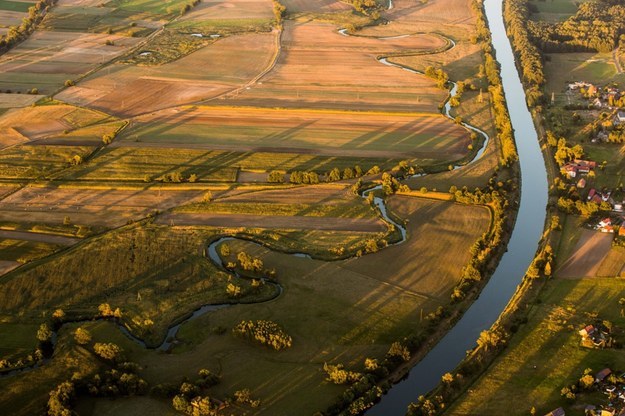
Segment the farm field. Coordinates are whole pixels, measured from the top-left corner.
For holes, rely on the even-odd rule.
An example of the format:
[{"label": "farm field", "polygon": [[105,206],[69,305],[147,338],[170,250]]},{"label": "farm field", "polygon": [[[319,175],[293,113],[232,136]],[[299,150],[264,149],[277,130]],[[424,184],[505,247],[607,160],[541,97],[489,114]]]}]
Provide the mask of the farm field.
[{"label": "farm field", "polygon": [[157,210],[165,210],[175,206],[200,200],[204,192],[200,190],[160,190],[156,189],[116,190],[104,187],[100,189],[93,189],[76,187],[68,188],[46,187],[25,188],[0,201],[0,221],[15,222],[24,221],[24,213],[28,212],[29,216],[28,221],[55,224],[62,224],[67,216],[73,224],[84,225],[96,225],[113,228],[124,224],[128,221],[140,219]]},{"label": "farm field", "polygon": [[149,143],[161,143],[166,148],[170,143],[183,144],[191,148],[208,143],[215,149],[244,152],[263,152],[313,153],[324,156],[347,157],[367,157],[385,159],[417,158],[423,160],[452,160],[461,158],[466,152],[466,148],[470,142],[467,131],[437,114],[347,112],[343,111],[287,110],[252,108],[192,107],[138,118],[136,124],[124,133],[124,138]]},{"label": "farm field", "polygon": [[444,100],[446,92],[435,88],[433,81],[402,70],[382,65],[375,58],[383,54],[421,52],[443,47],[446,43],[439,37],[425,34],[406,37],[381,39],[344,36],[337,32],[338,28],[333,24],[313,22],[288,22],[282,36],[282,49],[274,69],[266,75],[255,85],[234,95],[229,95],[223,103],[250,106],[328,108],[359,110],[376,110],[418,112],[435,110],[437,105]]},{"label": "farm field", "polygon": [[[615,327],[623,327],[625,321],[620,312],[619,300],[622,296],[622,281],[613,277],[608,278],[558,279],[549,282],[540,297],[542,303],[532,306],[528,323],[521,326],[519,330],[512,338],[509,345],[471,388],[445,413],[452,415],[466,415],[478,413],[525,415],[535,406],[536,414],[544,414],[560,406],[574,413],[581,403],[599,404],[606,401],[606,396],[598,392],[580,394],[574,402],[566,401],[560,394],[561,389],[574,383],[582,376],[585,369],[591,367],[595,372],[607,367],[619,370],[625,367],[625,358],[620,350],[611,348],[603,349],[589,349],[581,346],[578,330],[588,324],[594,313],[601,319],[610,320]],[[515,402],[517,406],[510,407],[510,402]]]},{"label": "farm field", "polygon": [[[274,54],[277,33],[254,33],[225,38],[180,59],[157,67],[145,67],[126,64],[113,64],[95,73],[76,85],[63,91],[57,98],[74,104],[96,108],[112,114],[130,116],[149,113],[157,110],[214,98],[232,90],[243,86],[270,65]],[[197,71],[197,68],[211,67],[211,71]],[[213,62],[223,62],[217,66]]]},{"label": "farm field", "polygon": [[[393,8],[358,12],[359,4],[330,0],[199,0],[57,0],[31,35],[0,57],[0,255],[0,406],[19,416],[49,412],[63,404],[84,415],[179,414],[181,382],[197,383],[202,367],[220,376],[220,383],[193,392],[211,397],[198,406],[229,404],[221,413],[234,416],[313,414],[341,404],[353,381],[339,385],[329,381],[323,363],[344,364],[347,370],[364,374],[386,371],[375,383],[396,378],[441,336],[472,300],[480,286],[469,281],[477,243],[493,231],[492,207],[448,201],[449,186],[476,188],[508,190],[509,173],[501,167],[488,87],[479,69],[483,59],[481,46],[472,44],[476,18],[468,0],[393,1]],[[243,319],[275,321],[292,339],[289,347],[277,352],[232,333]],[[452,86],[393,63],[423,71],[430,65],[466,86],[448,118],[441,113]],[[460,124],[461,119],[487,132],[492,137],[482,157],[464,168],[448,171],[448,167],[469,162],[481,142]],[[76,384],[78,397],[70,403],[56,404],[54,390],[65,380]],[[0,30],[4,16],[19,0],[0,0]],[[608,254],[603,270],[614,270],[620,254]],[[424,170],[445,172],[416,178]],[[247,390],[260,404],[242,398]],[[87,340],[75,331],[88,329]]]},{"label": "farm field", "polygon": [[[62,88],[67,80],[75,80],[85,75],[100,65],[122,54],[129,48],[137,44],[140,39],[116,35],[52,31],[41,30],[35,32],[26,40],[0,57],[0,71],[3,75],[0,81],[0,90],[25,93],[34,89],[40,94],[51,94]],[[113,46],[106,45],[107,40],[114,42]]]}]

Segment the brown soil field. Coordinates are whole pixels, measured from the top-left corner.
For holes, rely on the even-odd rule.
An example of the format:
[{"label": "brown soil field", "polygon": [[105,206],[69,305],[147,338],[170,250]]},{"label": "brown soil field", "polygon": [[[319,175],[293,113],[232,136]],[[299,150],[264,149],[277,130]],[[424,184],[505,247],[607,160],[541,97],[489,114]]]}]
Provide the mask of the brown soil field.
[{"label": "brown soil field", "polygon": [[[244,85],[270,65],[275,51],[277,32],[270,33],[247,34],[225,38],[173,62],[156,67],[142,67],[126,64],[113,64],[99,71],[73,87],[66,89],[56,97],[62,100],[80,105],[101,109],[109,113],[130,116],[147,113],[160,109],[191,103],[214,97]],[[198,67],[210,69],[206,71],[198,71]]]},{"label": "brown soil field", "polygon": [[[0,148],[14,144],[41,140],[49,137],[58,138],[65,144],[77,145],[77,140],[89,138],[91,142],[82,144],[100,145],[102,134],[109,133],[119,127],[120,123],[94,124],[109,120],[108,115],[68,105],[49,105],[45,106],[27,107],[12,109],[0,116]],[[51,143],[45,140],[38,143],[46,145]],[[86,125],[91,125],[87,128],[80,129]]]},{"label": "brown soil field", "polygon": [[[39,92],[47,94],[51,93],[62,87],[67,79],[73,80],[96,68],[97,66],[118,56],[137,43],[139,39],[116,35],[47,31],[37,30],[29,38],[5,54],[0,59],[0,73],[4,74],[0,81],[0,89],[4,90],[8,89],[22,91],[38,88]],[[115,42],[114,46],[105,45],[106,39]]]},{"label": "brown soil field", "polygon": [[[141,146],[141,143],[182,144],[186,147],[206,148],[237,151],[305,153],[311,152],[317,155],[390,158],[418,157],[424,159],[437,159],[454,160],[463,156],[470,141],[467,131],[439,114],[407,114],[261,109],[257,108],[203,107],[170,110],[136,119],[136,123],[124,133],[123,137],[132,140],[139,138],[142,142],[130,142],[132,146]],[[127,142],[117,142],[116,146],[124,146]]]},{"label": "brown soil field", "polygon": [[394,8],[384,14],[387,19],[404,23],[410,22],[418,30],[422,30],[428,25],[434,25],[440,27],[444,25],[456,26],[461,25],[468,25],[472,26],[474,21],[473,14],[471,10],[471,2],[466,0],[430,0],[424,3],[420,0],[407,0],[394,2]]},{"label": "brown soil field", "polygon": [[32,104],[44,97],[44,95],[22,94],[14,94],[0,93],[0,108],[11,108],[24,107]]},{"label": "brown soil field", "polygon": [[113,227],[125,224],[128,220],[137,220],[156,210],[165,210],[175,206],[201,200],[204,191],[146,190],[112,190],[78,189],[43,187],[45,188],[25,188],[0,201],[0,221],[20,222],[26,219],[30,222],[60,223],[64,221],[65,216],[69,216],[73,224],[90,225],[98,225]]},{"label": "brown soil field", "polygon": [[0,230],[0,238],[5,238],[7,239],[48,243],[59,245],[72,245],[77,243],[82,240],[78,238],[67,237],[63,236],[40,233],[32,232],[26,232],[7,230]]},{"label": "brown soil field", "polygon": [[288,13],[293,13],[308,12],[312,11],[318,13],[327,13],[343,11],[348,11],[354,9],[348,3],[335,0],[316,0],[312,1],[308,0],[283,0],[282,4],[286,6]]},{"label": "brown soil field", "polygon": [[610,251],[613,235],[609,233],[603,233],[592,230],[583,230],[580,238],[571,256],[560,266],[556,272],[557,277],[570,278],[594,277],[596,274],[603,260]]},{"label": "brown soil field", "polygon": [[256,215],[240,214],[196,213],[167,213],[157,218],[157,223],[164,224],[170,224],[178,226],[207,226],[231,228],[235,227],[269,229],[296,230],[323,230],[369,232],[383,232],[388,228],[381,220],[367,219],[320,217],[290,216]]},{"label": "brown soil field", "polygon": [[200,23],[205,20],[210,20],[217,19],[221,20],[240,19],[267,18],[273,18],[272,3],[270,0],[229,0],[225,1],[213,0],[205,0],[195,7],[188,13],[178,20],[180,22],[189,22],[196,21]]},{"label": "brown soil field", "polygon": [[435,87],[433,81],[425,77],[382,64],[376,61],[377,56],[396,52],[409,53],[435,49],[445,45],[444,39],[431,35],[417,35],[405,37],[381,39],[343,36],[337,32],[337,27],[333,24],[314,22],[298,22],[286,21],[282,40],[282,50],[274,68],[255,85],[225,100],[226,104],[232,103],[271,107],[308,107],[354,109],[378,109],[408,111],[436,111],[437,105],[443,101],[447,93]]}]

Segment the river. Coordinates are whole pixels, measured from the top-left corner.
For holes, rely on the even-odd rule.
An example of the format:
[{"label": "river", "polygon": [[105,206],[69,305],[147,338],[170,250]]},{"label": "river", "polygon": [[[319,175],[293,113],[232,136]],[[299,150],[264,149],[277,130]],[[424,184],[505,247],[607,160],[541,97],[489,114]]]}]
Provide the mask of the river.
[{"label": "river", "polygon": [[525,94],[515,64],[513,52],[505,31],[502,9],[502,0],[485,0],[484,5],[498,62],[501,66],[501,75],[517,145],[520,164],[522,189],[517,220],[508,247],[496,270],[478,298],[456,324],[424,358],[410,372],[407,378],[393,386],[377,405],[367,412],[367,416],[382,416],[404,415],[410,402],[416,401],[417,397],[428,392],[438,384],[443,374],[450,372],[462,361],[467,351],[473,348],[481,331],[489,328],[496,320],[511,298],[533,258],[543,231],[548,194],[548,183],[546,169],[531,115],[525,103]]}]

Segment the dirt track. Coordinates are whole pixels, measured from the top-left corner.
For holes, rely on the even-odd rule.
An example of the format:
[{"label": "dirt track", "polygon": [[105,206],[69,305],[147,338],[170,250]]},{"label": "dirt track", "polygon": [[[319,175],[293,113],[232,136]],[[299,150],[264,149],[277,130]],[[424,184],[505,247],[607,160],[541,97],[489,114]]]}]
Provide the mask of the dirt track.
[{"label": "dirt track", "polygon": [[557,272],[557,277],[570,278],[594,277],[601,263],[610,251],[613,235],[608,233],[603,233],[591,230],[583,230],[580,238],[572,254],[560,267]]},{"label": "dirt track", "polygon": [[232,214],[221,214],[209,213],[205,214],[169,213],[158,218],[157,222],[162,224],[185,225],[199,225],[221,227],[241,227],[279,229],[305,229],[366,232],[382,232],[386,230],[386,226],[379,220],[367,219],[333,218],[323,217],[283,216]]}]

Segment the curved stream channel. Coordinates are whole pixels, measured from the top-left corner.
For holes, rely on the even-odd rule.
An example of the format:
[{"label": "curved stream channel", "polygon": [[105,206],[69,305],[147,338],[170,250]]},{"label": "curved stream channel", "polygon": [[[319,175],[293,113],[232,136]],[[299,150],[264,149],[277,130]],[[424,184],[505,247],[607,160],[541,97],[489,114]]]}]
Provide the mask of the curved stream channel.
[{"label": "curved stream channel", "polygon": [[[415,366],[405,380],[395,385],[381,401],[366,414],[373,415],[404,415],[408,404],[437,384],[442,374],[451,370],[464,358],[466,350],[472,348],[480,332],[492,325],[512,295],[533,257],[543,227],[547,197],[547,187],[546,172],[531,117],[525,105],[524,93],[517,74],[511,49],[503,27],[501,0],[486,0],[485,4],[498,60],[502,66],[502,77],[513,125],[515,129],[523,182],[533,186],[532,192],[522,192],[517,222],[506,253],[482,293],[456,325],[419,364]],[[170,348],[181,326],[211,311],[226,307],[231,304],[218,304],[201,306],[176,324],[170,327],[164,341],[154,349],[165,350]],[[406,228],[389,217],[384,199],[375,196],[374,201],[383,219],[401,232],[401,239],[394,244],[405,242]],[[234,237],[224,237],[209,244],[206,255],[219,269],[226,270],[217,252],[217,245]],[[475,127],[462,122],[464,127],[483,136],[483,146],[468,164],[472,163],[481,157],[489,141],[488,134]],[[382,56],[377,59],[382,64],[421,75],[423,73],[388,61],[387,57]],[[443,108],[443,114],[452,119],[449,99],[457,94],[457,86],[452,82],[452,88]],[[121,331],[133,341],[148,349],[145,342],[131,334],[125,326],[117,324]],[[39,363],[33,366],[12,371],[3,376],[18,374],[35,368],[43,363]],[[380,185],[362,192],[361,197],[366,198],[369,193],[381,188]],[[276,282],[268,281],[278,287],[276,298],[282,293],[282,288]],[[446,50],[453,48],[456,43],[446,38],[450,46]],[[293,253],[299,257],[311,257],[304,253]],[[340,34],[350,36],[343,29]],[[464,165],[457,165],[454,169],[460,169]]]},{"label": "curved stream channel", "polygon": [[484,4],[497,59],[501,66],[501,75],[517,145],[521,170],[521,181],[524,186],[516,222],[508,247],[495,272],[477,299],[452,329],[440,341],[411,371],[407,378],[392,387],[379,403],[367,412],[368,416],[383,415],[405,415],[408,404],[435,387],[445,373],[453,370],[465,357],[466,351],[474,347],[480,332],[490,327],[496,320],[511,298],[533,258],[543,231],[548,193],[548,182],[544,161],[532,119],[525,103],[525,94],[515,64],[515,59],[504,26],[501,0],[485,0]]}]

